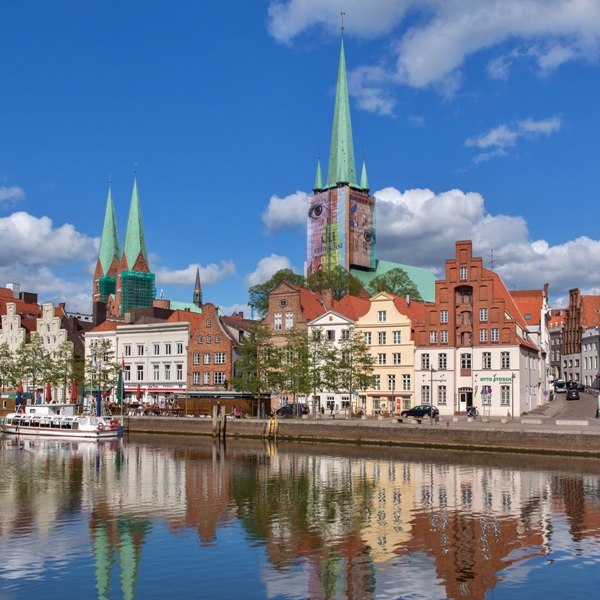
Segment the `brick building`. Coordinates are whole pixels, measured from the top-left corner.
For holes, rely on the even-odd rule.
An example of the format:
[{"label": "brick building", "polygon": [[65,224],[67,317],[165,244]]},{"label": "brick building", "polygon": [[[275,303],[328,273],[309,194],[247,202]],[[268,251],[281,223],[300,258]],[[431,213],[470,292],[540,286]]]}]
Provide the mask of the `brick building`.
[{"label": "brick building", "polygon": [[436,281],[435,301],[424,305],[424,320],[415,324],[415,343],[417,347],[415,362],[415,387],[416,403],[430,401],[439,406],[441,415],[450,415],[466,411],[469,406],[477,404],[489,414],[501,416],[521,414],[534,408],[542,402],[543,382],[545,378],[539,349],[529,335],[527,323],[514,300],[497,274],[484,268],[481,259],[472,257],[472,241],[457,241],[455,258],[446,261],[446,278]]}]

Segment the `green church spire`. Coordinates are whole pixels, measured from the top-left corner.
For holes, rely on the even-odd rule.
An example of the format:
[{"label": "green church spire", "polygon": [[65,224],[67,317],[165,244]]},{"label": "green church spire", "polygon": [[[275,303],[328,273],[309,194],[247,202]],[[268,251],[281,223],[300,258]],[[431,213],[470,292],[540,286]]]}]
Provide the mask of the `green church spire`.
[{"label": "green church spire", "polygon": [[366,192],[368,192],[370,188],[369,187],[366,165],[366,158],[363,158],[362,174],[361,175],[360,187]]},{"label": "green church spire", "polygon": [[128,267],[131,271],[138,257],[141,253],[148,266],[149,265],[146,248],[144,232],[136,179],[134,177],[134,182],[127,225],[124,242],[123,249],[127,262]]},{"label": "green church spire", "polygon": [[327,187],[335,187],[340,183],[346,183],[352,186],[357,187],[354,153],[347,81],[345,59],[343,37],[342,39],[337,84],[332,135],[328,170]]},{"label": "green church spire", "polygon": [[103,228],[101,238],[98,257],[101,264],[103,276],[107,274],[114,259],[120,260],[120,247],[117,227],[112,195],[111,188],[109,187]]},{"label": "green church spire", "polygon": [[318,159],[315,183],[313,187],[313,191],[319,191],[323,189],[323,185],[321,168],[320,161],[320,157],[319,155]]}]

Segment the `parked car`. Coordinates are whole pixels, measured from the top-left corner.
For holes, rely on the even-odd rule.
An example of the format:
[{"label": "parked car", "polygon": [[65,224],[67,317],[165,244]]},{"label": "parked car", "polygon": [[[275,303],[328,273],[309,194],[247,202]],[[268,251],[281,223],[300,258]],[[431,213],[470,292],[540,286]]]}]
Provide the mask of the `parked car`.
[{"label": "parked car", "polygon": [[417,418],[429,417],[433,418],[439,415],[439,410],[435,406],[429,405],[419,405],[409,409],[401,411],[401,417],[404,418],[412,417]]},{"label": "parked car", "polygon": [[566,399],[569,400],[578,400],[581,398],[577,389],[570,389],[567,393]]},{"label": "parked car", "polygon": [[282,406],[274,413],[278,416],[295,416],[296,414],[301,415],[309,414],[310,410],[307,405],[302,403],[297,405],[293,403]]},{"label": "parked car", "polygon": [[566,382],[567,391],[575,389],[576,391],[578,388],[578,383],[575,381],[570,381]]},{"label": "parked car", "polygon": [[580,383],[578,384],[577,385],[577,390],[580,392],[585,392],[585,385]]}]

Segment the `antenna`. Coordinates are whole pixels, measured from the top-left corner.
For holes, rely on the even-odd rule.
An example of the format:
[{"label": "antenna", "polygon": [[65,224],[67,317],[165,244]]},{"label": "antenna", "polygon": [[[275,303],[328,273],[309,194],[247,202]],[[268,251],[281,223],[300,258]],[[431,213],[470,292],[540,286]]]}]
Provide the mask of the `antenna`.
[{"label": "antenna", "polygon": [[345,28],[344,27],[344,20],[345,12],[341,12],[340,15],[341,13],[342,26],[341,24],[342,38],[343,36],[343,32]]},{"label": "antenna", "polygon": [[493,273],[494,269],[494,261],[493,248],[492,250],[491,248],[490,253],[488,256],[490,257],[490,269]]}]

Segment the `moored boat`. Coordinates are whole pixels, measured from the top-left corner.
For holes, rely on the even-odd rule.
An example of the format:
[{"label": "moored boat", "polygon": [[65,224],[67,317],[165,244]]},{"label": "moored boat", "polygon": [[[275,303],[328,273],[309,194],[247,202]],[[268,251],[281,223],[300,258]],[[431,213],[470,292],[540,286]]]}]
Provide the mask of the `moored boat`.
[{"label": "moored boat", "polygon": [[48,437],[59,437],[97,439],[106,439],[115,438],[124,430],[118,420],[109,417],[90,415],[76,415],[75,410],[76,406],[72,404],[39,404],[23,406],[18,411],[0,419],[0,429],[3,433],[19,435],[30,435]]}]

